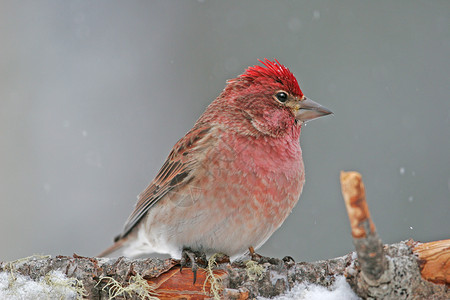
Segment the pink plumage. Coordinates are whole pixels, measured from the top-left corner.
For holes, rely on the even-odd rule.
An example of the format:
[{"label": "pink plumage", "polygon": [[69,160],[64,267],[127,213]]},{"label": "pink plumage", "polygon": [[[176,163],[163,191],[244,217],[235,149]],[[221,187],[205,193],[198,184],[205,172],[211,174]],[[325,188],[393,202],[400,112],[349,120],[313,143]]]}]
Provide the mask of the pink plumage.
[{"label": "pink plumage", "polygon": [[294,75],[282,64],[265,59],[262,66],[249,67],[242,75],[230,80],[224,90],[209,106],[190,131],[175,145],[157,176],[141,194],[134,210],[127,221],[123,232],[117,239],[114,245],[100,255],[104,256],[119,250],[128,257],[152,252],[167,253],[176,258],[180,257],[182,249],[186,248],[211,254],[219,252],[235,258],[244,254],[249,247],[259,248],[285,220],[299,199],[305,179],[303,160],[299,140],[302,123],[332,112],[304,96]]}]

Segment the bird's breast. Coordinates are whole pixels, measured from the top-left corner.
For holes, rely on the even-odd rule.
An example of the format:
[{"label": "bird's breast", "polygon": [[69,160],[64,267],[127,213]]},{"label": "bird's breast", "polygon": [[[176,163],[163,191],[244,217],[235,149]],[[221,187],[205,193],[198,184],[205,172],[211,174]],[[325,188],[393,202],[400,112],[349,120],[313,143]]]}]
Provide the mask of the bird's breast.
[{"label": "bird's breast", "polygon": [[238,211],[250,210],[261,214],[277,223],[277,227],[281,224],[295,205],[301,193],[304,182],[304,170],[301,150],[298,139],[294,140],[288,137],[275,139],[275,138],[240,136],[226,133],[219,136],[219,141],[210,154],[210,163],[204,164],[211,167],[207,170],[211,175],[211,179],[215,181],[214,186],[219,187],[211,191],[213,197],[223,209],[234,209]]}]

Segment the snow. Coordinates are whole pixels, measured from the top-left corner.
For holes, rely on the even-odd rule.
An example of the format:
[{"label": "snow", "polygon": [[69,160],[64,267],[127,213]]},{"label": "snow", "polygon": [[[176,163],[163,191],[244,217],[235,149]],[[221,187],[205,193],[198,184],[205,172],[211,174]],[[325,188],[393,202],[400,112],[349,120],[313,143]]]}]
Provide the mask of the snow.
[{"label": "snow", "polygon": [[286,282],[287,282],[287,277],[284,275],[279,274],[281,273],[275,272],[270,272],[270,280],[273,286],[274,285],[275,285],[279,279],[281,279]]},{"label": "snow", "polygon": [[12,300],[27,299],[77,299],[77,291],[74,286],[77,284],[76,280],[68,278],[60,271],[53,271],[35,281],[27,276],[20,275],[13,272],[0,272],[0,299],[8,299]]},{"label": "snow", "polygon": [[295,33],[299,32],[301,30],[302,24],[299,18],[293,17],[295,18],[291,18],[288,22],[288,26],[289,30]]},{"label": "snow", "polygon": [[318,10],[314,10],[313,13],[313,20],[319,20],[320,18],[320,11]]},{"label": "snow", "polygon": [[[337,276],[335,282],[329,289],[318,285],[306,283],[301,283],[297,285],[284,295],[272,298],[278,300],[289,300],[293,299],[304,300],[339,300],[343,299],[350,300],[355,300],[360,299],[351,289],[346,280],[344,276]],[[258,297],[259,300],[266,300],[267,298]]]},{"label": "snow", "polygon": [[45,192],[48,193],[50,192],[51,188],[51,187],[50,183],[45,183],[43,187]]}]

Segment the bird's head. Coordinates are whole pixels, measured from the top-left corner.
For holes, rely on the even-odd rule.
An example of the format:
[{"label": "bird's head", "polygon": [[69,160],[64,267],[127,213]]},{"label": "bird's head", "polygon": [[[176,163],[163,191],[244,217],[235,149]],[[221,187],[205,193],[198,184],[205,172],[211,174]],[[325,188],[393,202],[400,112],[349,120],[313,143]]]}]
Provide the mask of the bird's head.
[{"label": "bird's head", "polygon": [[249,119],[252,126],[261,134],[275,136],[283,135],[296,127],[299,131],[302,124],[307,121],[332,113],[331,111],[306,97],[301,90],[296,79],[289,69],[278,62],[266,59],[261,62],[263,66],[256,66],[250,67],[241,75],[236,78],[229,80],[227,86],[217,100],[223,105],[227,105],[230,109],[239,111],[243,113],[245,118]]}]

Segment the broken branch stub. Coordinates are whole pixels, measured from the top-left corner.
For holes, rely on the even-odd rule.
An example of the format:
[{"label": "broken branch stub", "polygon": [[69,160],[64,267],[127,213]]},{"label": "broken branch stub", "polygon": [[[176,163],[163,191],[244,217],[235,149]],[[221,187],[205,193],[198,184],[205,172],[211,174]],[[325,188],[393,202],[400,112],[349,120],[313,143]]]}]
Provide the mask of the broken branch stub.
[{"label": "broken branch stub", "polygon": [[422,277],[426,280],[439,284],[445,284],[450,286],[450,239],[443,240],[425,243],[414,242],[411,246],[415,255],[417,255]]},{"label": "broken branch stub", "polygon": [[344,198],[351,227],[354,245],[356,250],[362,273],[368,284],[374,285],[378,284],[387,267],[388,262],[385,256],[382,243],[376,232],[375,226],[371,218],[369,209],[366,201],[365,190],[361,174],[353,172],[341,172],[340,178],[343,198]]}]

